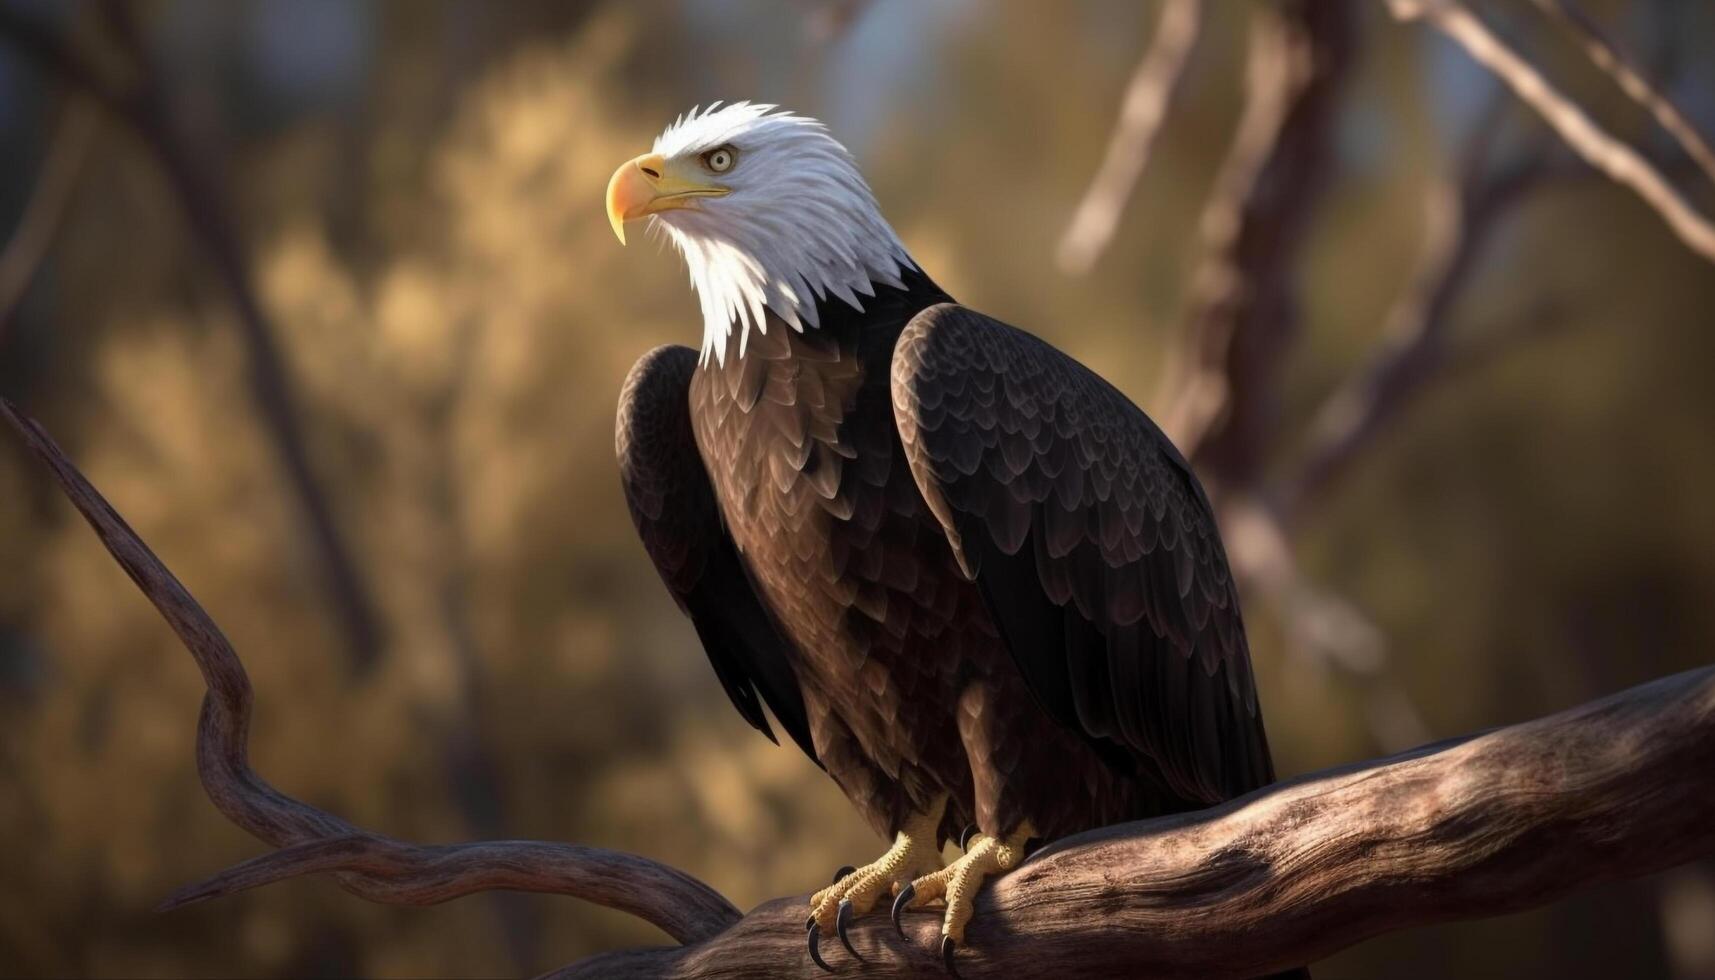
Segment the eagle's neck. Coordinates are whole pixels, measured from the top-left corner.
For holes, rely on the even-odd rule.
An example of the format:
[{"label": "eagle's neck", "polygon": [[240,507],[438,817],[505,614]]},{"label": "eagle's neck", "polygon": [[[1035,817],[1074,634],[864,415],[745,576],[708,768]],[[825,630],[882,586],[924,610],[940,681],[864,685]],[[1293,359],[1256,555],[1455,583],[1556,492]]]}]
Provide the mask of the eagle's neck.
[{"label": "eagle's neck", "polygon": [[838,220],[801,211],[785,215],[753,210],[723,212],[716,222],[694,211],[677,211],[659,224],[685,259],[705,320],[701,359],[723,361],[732,351],[742,358],[750,346],[750,332],[766,333],[773,319],[798,332],[819,329],[829,307],[863,313],[882,287],[905,288],[907,275],[918,270],[892,228],[866,193],[846,201]]},{"label": "eagle's neck", "polygon": [[803,359],[812,362],[848,360],[856,354],[880,356],[883,375],[895,339],[914,316],[930,306],[954,300],[914,263],[901,269],[896,283],[869,281],[861,291],[861,304],[851,304],[830,294],[814,302],[796,330],[770,308],[765,313],[759,329],[750,330],[735,317],[726,328],[705,337],[702,366],[728,378],[761,378],[778,368],[789,378],[801,378],[804,373],[788,362]]}]

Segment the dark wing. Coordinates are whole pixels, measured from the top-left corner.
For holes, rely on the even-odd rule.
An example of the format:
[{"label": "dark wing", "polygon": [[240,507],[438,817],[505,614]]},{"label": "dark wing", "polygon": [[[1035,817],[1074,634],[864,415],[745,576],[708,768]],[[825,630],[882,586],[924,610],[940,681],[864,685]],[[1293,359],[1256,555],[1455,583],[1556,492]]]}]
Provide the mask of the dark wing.
[{"label": "dark wing", "polygon": [[1185,460],[1146,415],[1112,386],[1062,352],[1021,331],[956,305],[942,304],[916,315],[896,342],[891,379],[896,421],[914,476],[968,576],[977,581],[1020,669],[1047,711],[1092,739],[1110,760],[1119,753],[1189,804],[1218,802],[1272,781],[1272,769],[1257,702],[1238,601],[1210,505]]},{"label": "dark wing", "polygon": [[736,708],[752,726],[777,742],[761,707],[765,702],[793,740],[815,761],[802,694],[773,621],[754,591],[733,542],[720,519],[714,494],[693,436],[687,393],[699,355],[683,346],[661,346],[644,355],[631,370],[621,391],[616,429],[616,448],[627,505],[646,549],[680,608],[690,617],[721,682]]}]

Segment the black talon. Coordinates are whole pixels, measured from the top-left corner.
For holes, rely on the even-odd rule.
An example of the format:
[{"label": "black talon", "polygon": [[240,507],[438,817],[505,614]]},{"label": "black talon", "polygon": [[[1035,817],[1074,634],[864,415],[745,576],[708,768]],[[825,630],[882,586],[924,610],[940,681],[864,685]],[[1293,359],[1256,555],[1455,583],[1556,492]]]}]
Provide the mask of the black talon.
[{"label": "black talon", "polygon": [[862,962],[863,957],[857,952],[851,943],[847,932],[852,912],[852,906],[849,898],[840,900],[836,920],[836,930],[838,938],[853,957]]},{"label": "black talon", "polygon": [[846,877],[854,873],[856,869],[854,866],[846,865],[838,869],[835,873],[833,879],[833,883],[837,884]]},{"label": "black talon", "polygon": [[813,915],[807,917],[806,923],[806,927],[805,927],[807,931],[815,925],[815,919]]},{"label": "black talon", "polygon": [[954,963],[954,958],[957,945],[951,936],[943,936],[943,941],[941,947],[943,965],[947,973],[953,976],[958,976]]},{"label": "black talon", "polygon": [[969,839],[977,830],[976,824],[967,824],[961,833],[959,841],[960,850],[968,850],[967,846]]},{"label": "black talon", "polygon": [[1024,844],[1024,857],[1020,862],[1020,866],[1038,859],[1044,855],[1055,850],[1058,842],[1050,842],[1043,838],[1031,837]]},{"label": "black talon", "polygon": [[907,938],[904,932],[900,917],[902,912],[907,908],[915,896],[915,887],[914,882],[908,882],[903,887],[893,902],[891,910],[891,918],[896,930],[901,938]]},{"label": "black talon", "polygon": [[820,932],[819,925],[812,921],[808,934],[808,947],[810,956],[814,963],[824,971],[830,973],[834,972],[822,957],[819,950]]}]

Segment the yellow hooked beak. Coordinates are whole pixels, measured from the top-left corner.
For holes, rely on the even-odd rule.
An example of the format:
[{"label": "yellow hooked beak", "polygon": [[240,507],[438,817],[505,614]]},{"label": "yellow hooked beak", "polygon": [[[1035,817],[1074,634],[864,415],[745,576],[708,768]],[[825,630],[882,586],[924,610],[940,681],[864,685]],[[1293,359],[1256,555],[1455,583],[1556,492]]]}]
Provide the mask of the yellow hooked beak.
[{"label": "yellow hooked beak", "polygon": [[669,210],[695,207],[696,198],[725,196],[731,189],[707,182],[706,176],[693,161],[666,161],[661,155],[652,153],[637,157],[621,165],[611,177],[607,190],[607,212],[614,231],[622,245],[626,242],[624,225],[626,221]]}]

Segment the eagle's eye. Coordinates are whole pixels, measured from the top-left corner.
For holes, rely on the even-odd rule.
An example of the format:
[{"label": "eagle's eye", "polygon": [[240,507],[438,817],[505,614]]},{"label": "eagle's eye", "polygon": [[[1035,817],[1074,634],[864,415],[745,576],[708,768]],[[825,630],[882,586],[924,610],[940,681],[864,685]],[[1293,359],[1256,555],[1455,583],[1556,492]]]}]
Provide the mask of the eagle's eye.
[{"label": "eagle's eye", "polygon": [[724,173],[731,169],[737,159],[734,150],[728,146],[722,146],[703,154],[702,160],[706,168],[715,173]]}]

